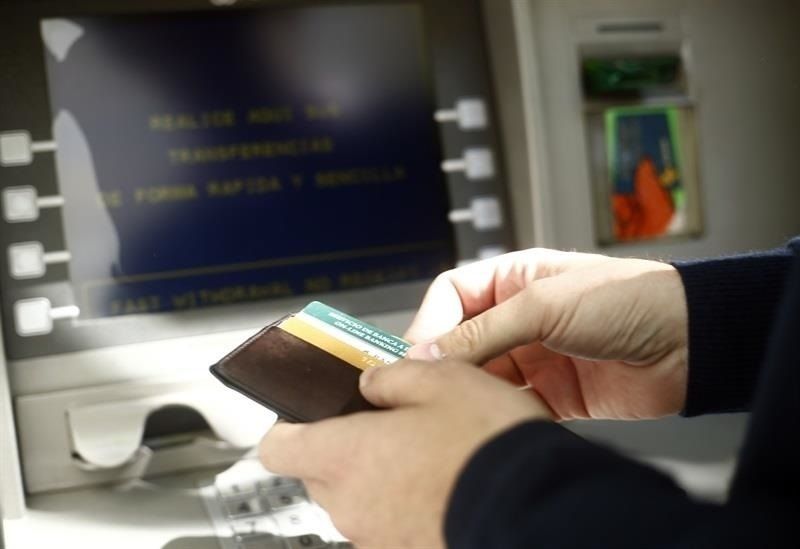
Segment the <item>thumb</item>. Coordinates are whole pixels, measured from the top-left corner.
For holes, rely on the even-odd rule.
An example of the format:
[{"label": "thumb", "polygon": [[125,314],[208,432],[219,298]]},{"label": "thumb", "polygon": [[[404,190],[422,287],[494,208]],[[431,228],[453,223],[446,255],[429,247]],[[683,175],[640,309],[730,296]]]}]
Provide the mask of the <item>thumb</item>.
[{"label": "thumb", "polygon": [[391,408],[407,406],[421,403],[431,399],[440,391],[445,389],[442,384],[447,382],[444,376],[438,374],[439,367],[428,362],[402,360],[391,365],[371,367],[362,373],[359,381],[361,392],[366,399],[376,406],[384,408]]},{"label": "thumb", "polygon": [[408,358],[423,360],[457,359],[476,364],[483,364],[490,359],[521,345],[542,339],[547,331],[543,325],[548,315],[544,313],[546,305],[545,300],[541,298],[544,293],[542,289],[543,284],[536,282],[505,301],[460,324],[452,330],[434,341],[415,345],[408,352]]}]

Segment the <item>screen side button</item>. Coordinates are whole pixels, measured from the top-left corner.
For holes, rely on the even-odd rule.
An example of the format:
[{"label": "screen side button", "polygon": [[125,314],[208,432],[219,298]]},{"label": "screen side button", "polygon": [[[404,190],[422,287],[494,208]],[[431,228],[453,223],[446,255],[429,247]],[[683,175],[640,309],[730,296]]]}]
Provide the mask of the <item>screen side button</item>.
[{"label": "screen side button", "polygon": [[458,100],[454,109],[442,109],[435,112],[434,119],[440,123],[457,122],[459,129],[467,131],[485,130],[488,126],[488,114],[486,104],[482,98],[464,98]]},{"label": "screen side button", "polygon": [[26,131],[0,132],[0,165],[5,167],[25,165],[32,163],[33,154],[31,138],[30,134]]},{"label": "screen side button", "polygon": [[38,194],[35,188],[31,186],[19,186],[17,187],[9,187],[3,191],[3,216],[6,221],[11,223],[33,221],[39,217]]},{"label": "screen side button", "polygon": [[488,147],[473,147],[465,150],[461,158],[449,159],[444,160],[441,164],[441,168],[445,173],[463,172],[468,180],[482,180],[494,178],[496,172],[493,153]]},{"label": "screen side button", "polygon": [[10,274],[12,278],[20,280],[24,279],[39,278],[45,274],[46,268],[43,245],[39,242],[28,242],[18,243],[10,245],[8,249],[8,258]]},{"label": "screen side button", "polygon": [[460,129],[467,131],[482,130],[488,127],[488,115],[486,105],[482,99],[476,98],[468,98],[457,101],[456,110],[458,114],[458,120]]},{"label": "screen side button", "polygon": [[74,305],[70,305],[53,308],[49,299],[45,298],[31,298],[20,300],[14,303],[14,316],[16,332],[19,336],[26,337],[44,335],[51,333],[53,329],[53,322],[57,320],[74,319],[80,315],[80,309]]},{"label": "screen side button", "polygon": [[464,151],[465,171],[467,178],[473,180],[489,179],[494,177],[495,173],[494,157],[492,151],[487,148],[479,147],[481,148],[471,148]]},{"label": "screen side button", "polygon": [[51,302],[46,298],[33,298],[17,301],[14,305],[14,314],[16,331],[18,335],[25,337],[48,334],[52,331],[53,325],[53,320],[51,314]]},{"label": "screen side button", "polygon": [[0,167],[8,167],[28,165],[32,163],[34,153],[51,152],[57,150],[57,144],[53,141],[33,141],[29,132],[25,130],[0,132]]},{"label": "screen side button", "polygon": [[501,228],[503,224],[503,219],[502,210],[499,200],[493,196],[483,196],[472,198],[469,208],[464,208],[452,210],[448,214],[449,220],[453,223],[463,223],[470,222],[475,230],[482,231],[487,231]]},{"label": "screen side button", "polygon": [[482,231],[491,230],[499,228],[503,225],[503,219],[501,206],[497,198],[490,196],[477,197],[472,200],[471,207],[473,214],[473,223],[476,230]]},{"label": "screen side button", "polygon": [[3,190],[2,198],[3,206],[3,217],[8,223],[28,222],[38,220],[41,209],[54,208],[58,208],[64,205],[64,197],[57,195],[39,197],[35,187],[28,185],[21,186],[9,187]]}]

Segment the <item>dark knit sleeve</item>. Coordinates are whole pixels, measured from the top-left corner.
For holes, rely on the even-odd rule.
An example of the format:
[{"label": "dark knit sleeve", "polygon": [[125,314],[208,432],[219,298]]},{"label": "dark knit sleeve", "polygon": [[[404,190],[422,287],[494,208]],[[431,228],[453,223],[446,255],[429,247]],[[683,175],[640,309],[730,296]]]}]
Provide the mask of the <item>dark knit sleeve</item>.
[{"label": "dark knit sleeve", "polygon": [[686,402],[682,415],[689,416],[718,412],[742,411],[748,409],[753,396],[761,363],[765,352],[772,323],[792,260],[792,254],[788,247],[770,251],[713,259],[673,262],[683,281],[688,307],[689,353],[689,377]]},{"label": "dark knit sleeve", "polygon": [[758,549],[796,547],[795,508],[759,501],[757,505],[719,505],[694,501],[667,476],[605,448],[588,442],[559,425],[540,420],[519,425],[501,434],[480,448],[462,471],[451,495],[445,519],[445,538],[449,549],[595,548],[638,549],[645,547],[668,549],[684,548],[703,549],[730,547]]}]

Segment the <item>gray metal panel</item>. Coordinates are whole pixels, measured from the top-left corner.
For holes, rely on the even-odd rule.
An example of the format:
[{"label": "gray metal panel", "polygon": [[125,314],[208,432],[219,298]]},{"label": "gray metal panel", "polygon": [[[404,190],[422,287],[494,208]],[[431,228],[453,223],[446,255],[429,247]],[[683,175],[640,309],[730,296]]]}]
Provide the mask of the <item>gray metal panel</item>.
[{"label": "gray metal panel", "polygon": [[[800,233],[800,186],[796,181],[796,153],[800,148],[800,134],[795,130],[800,120],[800,103],[795,92],[800,82],[800,39],[793,23],[800,18],[800,4],[789,0],[771,2],[768,10],[760,3],[738,0],[726,2],[724,8],[712,0],[662,1],[597,0],[592,2],[551,0],[533,0],[529,25],[533,32],[541,80],[539,89],[545,117],[534,131],[545,136],[549,166],[546,184],[552,204],[546,220],[551,236],[547,246],[628,256],[675,257],[704,256],[779,245],[791,235]],[[584,19],[678,17],[691,55],[691,84],[696,101],[700,176],[704,230],[701,238],[599,248],[594,239],[593,212],[581,105],[576,30]]]},{"label": "gray metal panel", "polygon": [[2,529],[2,520],[20,517],[24,509],[24,500],[16,435],[12,399],[9,385],[7,367],[2,341],[0,341],[0,548],[3,540]]}]

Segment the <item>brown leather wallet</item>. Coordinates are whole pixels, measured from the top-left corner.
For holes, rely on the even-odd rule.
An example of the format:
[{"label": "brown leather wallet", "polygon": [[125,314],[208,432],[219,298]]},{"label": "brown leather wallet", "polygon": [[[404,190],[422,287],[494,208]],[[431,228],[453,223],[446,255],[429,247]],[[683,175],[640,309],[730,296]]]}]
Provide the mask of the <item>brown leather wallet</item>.
[{"label": "brown leather wallet", "polygon": [[294,422],[307,422],[358,411],[376,409],[360,393],[358,383],[361,370],[278,327],[280,321],[268,326],[242,344],[210,368],[211,373],[226,385],[240,392],[274,411],[283,419]]}]

